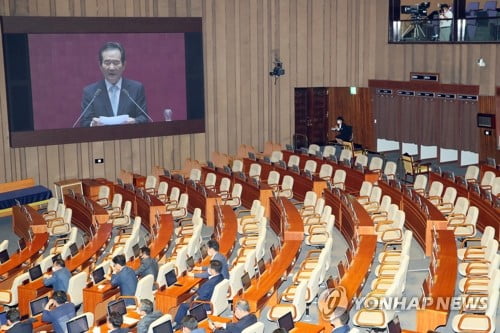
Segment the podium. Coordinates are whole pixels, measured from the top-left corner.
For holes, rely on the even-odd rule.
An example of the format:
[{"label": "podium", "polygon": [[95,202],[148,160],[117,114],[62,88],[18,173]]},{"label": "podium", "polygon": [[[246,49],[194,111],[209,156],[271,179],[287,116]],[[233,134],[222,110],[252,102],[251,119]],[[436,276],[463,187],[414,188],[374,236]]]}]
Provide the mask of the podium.
[{"label": "podium", "polygon": [[69,193],[71,189],[74,193],[83,194],[82,181],[78,179],[68,179],[70,180],[65,180],[59,181],[54,183],[54,188],[56,197],[58,201],[64,203],[64,195]]}]

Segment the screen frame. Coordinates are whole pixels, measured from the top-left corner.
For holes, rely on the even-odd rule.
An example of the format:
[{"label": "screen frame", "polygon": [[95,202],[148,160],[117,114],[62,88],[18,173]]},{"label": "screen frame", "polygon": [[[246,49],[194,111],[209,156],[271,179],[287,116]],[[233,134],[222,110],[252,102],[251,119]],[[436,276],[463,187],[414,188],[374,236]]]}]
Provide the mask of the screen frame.
[{"label": "screen frame", "polygon": [[[132,18],[74,17],[38,17],[16,16],[1,16],[2,35],[9,34],[90,33],[183,33],[202,32],[202,17],[141,18],[137,17]],[[10,111],[8,111],[9,117],[9,132],[10,146],[14,148],[101,141],[179,135],[186,134],[205,133],[205,126],[206,102],[203,101],[203,117],[184,120],[113,126],[80,128],[72,128],[26,131],[10,131]],[[205,75],[203,67],[203,88],[205,91]],[[205,101],[205,92],[201,91],[202,95]],[[5,64],[5,55],[1,54]],[[5,47],[3,40],[1,44]]]},{"label": "screen frame", "polygon": [[[480,113],[478,113],[477,116],[477,127],[482,128],[491,129],[495,129],[496,125],[496,118],[494,114]],[[489,125],[484,125],[484,122],[480,122],[480,120],[481,118],[485,119],[489,119]]]}]

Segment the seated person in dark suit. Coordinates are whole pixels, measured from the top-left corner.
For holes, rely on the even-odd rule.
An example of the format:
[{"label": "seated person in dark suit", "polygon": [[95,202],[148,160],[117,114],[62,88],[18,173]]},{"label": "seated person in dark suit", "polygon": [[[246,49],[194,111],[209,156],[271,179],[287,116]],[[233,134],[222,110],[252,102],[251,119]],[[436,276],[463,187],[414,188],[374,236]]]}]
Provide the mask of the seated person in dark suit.
[{"label": "seated person in dark suit", "polygon": [[[209,257],[210,255],[211,260],[216,260],[222,262],[222,269],[221,273],[225,279],[229,279],[229,275],[228,266],[227,260],[224,255],[219,252],[219,243],[215,240],[209,240],[207,243],[207,253]],[[208,267],[202,267],[203,272],[199,273],[194,273],[194,276],[198,278],[203,278],[205,279],[209,277],[209,275],[207,272]]]},{"label": "seated person in dark suit", "polygon": [[33,327],[32,320],[29,319],[25,321],[20,321],[20,312],[16,309],[11,309],[6,313],[7,321],[7,325],[2,325],[0,329],[8,333],[33,333]]},{"label": "seated person in dark suit", "polygon": [[126,79],[122,77],[126,64],[125,50],[118,42],[108,42],[102,46],[99,52],[99,66],[104,77],[104,79],[85,87],[83,91],[81,120],[80,127],[99,126],[104,125],[101,120],[101,116],[109,117],[127,115],[129,116],[122,124],[144,123],[152,120],[147,114],[146,99],[143,84],[137,81]]},{"label": "seated person in dark suit", "polygon": [[149,248],[145,246],[141,248],[141,264],[139,268],[135,271],[135,274],[139,277],[143,277],[149,274],[153,275],[155,281],[157,280],[158,272],[158,265],[157,261],[153,258],[150,257],[151,252]]},{"label": "seated person in dark suit", "polygon": [[[192,300],[209,301],[211,299],[215,286],[224,279],[221,273],[222,267],[221,261],[213,260],[210,263],[210,267],[208,268],[209,278],[196,292]],[[192,304],[190,303],[181,303],[176,314],[173,325],[179,325],[183,317],[184,318]],[[210,310],[209,303],[205,305],[206,310]]]},{"label": "seated person in dark suit", "polygon": [[237,302],[234,312],[234,316],[239,320],[235,323],[220,323],[216,322],[210,325],[212,330],[215,329],[214,333],[240,333],[246,328],[256,323],[258,318],[252,313],[250,313],[250,305],[246,300],[242,299]]},{"label": "seated person in dark suit", "polygon": [[54,291],[59,290],[63,290],[61,291],[67,292],[70,279],[72,275],[70,271],[65,267],[65,263],[63,259],[58,259],[53,263],[52,270],[52,275],[48,274],[44,274],[44,279],[43,281],[45,286],[51,286]]},{"label": "seated person in dark suit", "polygon": [[121,327],[123,323],[123,317],[120,313],[116,312],[111,312],[107,318],[107,322],[108,332],[113,333],[126,333],[130,331],[126,328],[121,328]]},{"label": "seated person in dark suit", "polygon": [[66,326],[66,322],[73,318],[76,314],[75,309],[75,305],[68,301],[66,293],[63,291],[55,291],[52,296],[52,297],[46,305],[43,312],[42,317],[42,321],[52,323],[53,328],[55,333],[65,333],[67,330]]},{"label": "seated person in dark suit", "polygon": [[352,139],[352,127],[344,123],[344,119],[342,117],[338,117],[337,120],[337,126],[332,128],[331,130],[339,133],[336,136],[336,138],[337,142],[341,144],[344,141],[351,141]]},{"label": "seated person in dark suit", "polygon": [[191,316],[192,315],[188,315],[183,318],[181,323],[182,325],[182,333],[204,333],[206,332],[204,328],[198,328],[198,323],[195,317]]},{"label": "seated person in dark suit", "polygon": [[[113,273],[111,277],[111,285],[120,287],[120,296],[134,296],[136,291],[138,280],[133,269],[127,266],[126,265],[125,255],[117,255],[112,259],[113,265]],[[125,299],[125,305],[135,305],[134,299]]]},{"label": "seated person in dark suit", "polygon": [[154,303],[147,299],[140,299],[139,313],[142,317],[137,326],[137,333],[147,333],[148,329],[153,322],[158,319],[164,314],[158,311],[154,311]]}]

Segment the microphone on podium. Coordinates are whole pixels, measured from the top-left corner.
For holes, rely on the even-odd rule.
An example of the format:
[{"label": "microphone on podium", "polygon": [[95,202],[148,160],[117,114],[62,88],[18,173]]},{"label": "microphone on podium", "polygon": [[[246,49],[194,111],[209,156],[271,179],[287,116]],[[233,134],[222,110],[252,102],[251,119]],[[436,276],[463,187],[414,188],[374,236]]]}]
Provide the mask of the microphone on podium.
[{"label": "microphone on podium", "polygon": [[153,121],[153,120],[145,111],[130,95],[127,89],[123,88],[121,89],[133,103],[152,123]]},{"label": "microphone on podium", "polygon": [[72,127],[74,128],[85,114],[98,96],[99,96],[102,91],[102,89],[98,88],[95,92],[92,98],[73,125]]}]

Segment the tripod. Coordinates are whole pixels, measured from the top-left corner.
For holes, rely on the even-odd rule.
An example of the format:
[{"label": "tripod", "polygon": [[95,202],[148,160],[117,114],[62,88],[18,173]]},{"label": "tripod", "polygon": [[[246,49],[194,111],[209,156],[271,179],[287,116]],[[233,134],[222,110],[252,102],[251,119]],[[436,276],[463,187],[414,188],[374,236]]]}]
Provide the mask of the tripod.
[{"label": "tripod", "polygon": [[414,40],[422,40],[426,39],[426,35],[423,30],[422,27],[423,21],[417,17],[412,17],[412,21],[402,34],[402,39],[407,38],[410,33],[412,34],[408,37]]}]

